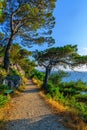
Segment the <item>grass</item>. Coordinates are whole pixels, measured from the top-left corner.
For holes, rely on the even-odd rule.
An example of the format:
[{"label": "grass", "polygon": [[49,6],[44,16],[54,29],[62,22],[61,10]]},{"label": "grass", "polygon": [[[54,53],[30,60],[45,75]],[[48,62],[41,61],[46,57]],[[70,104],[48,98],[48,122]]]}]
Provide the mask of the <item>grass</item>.
[{"label": "grass", "polygon": [[0,130],[3,129],[4,124],[5,125],[7,119],[8,121],[8,114],[10,110],[10,108],[11,110],[14,105],[15,104],[12,104],[9,102],[11,98],[17,97],[21,95],[20,94],[23,90],[24,92],[25,87],[23,86],[21,86],[19,90],[15,90],[14,93],[11,94],[7,96],[1,95],[0,96]]},{"label": "grass", "polygon": [[0,95],[0,107],[3,107],[9,100],[8,96]]},{"label": "grass", "polygon": [[33,83],[36,84],[40,89],[43,83],[41,80],[34,78],[32,78]]},{"label": "grass", "polygon": [[16,91],[18,90],[19,92],[23,92],[25,89],[26,88],[25,85],[21,85]]},{"label": "grass", "polygon": [[8,111],[9,113],[10,107],[11,109],[10,103],[6,103],[8,104],[5,104],[5,106],[0,108],[0,129],[2,129],[4,124],[5,124],[5,122],[8,117],[7,116]]}]

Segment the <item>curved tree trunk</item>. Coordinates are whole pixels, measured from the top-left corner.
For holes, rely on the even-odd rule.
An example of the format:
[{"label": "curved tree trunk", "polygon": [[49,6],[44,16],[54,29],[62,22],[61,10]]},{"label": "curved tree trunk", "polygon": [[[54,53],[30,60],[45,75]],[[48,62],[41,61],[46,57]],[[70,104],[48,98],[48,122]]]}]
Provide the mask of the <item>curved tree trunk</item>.
[{"label": "curved tree trunk", "polygon": [[4,67],[6,71],[9,71],[10,59],[10,51],[13,38],[12,34],[11,36],[6,47],[4,58]]},{"label": "curved tree trunk", "polygon": [[52,68],[46,67],[45,79],[44,80],[43,88],[46,92],[47,88],[48,80],[50,75],[51,69]]}]

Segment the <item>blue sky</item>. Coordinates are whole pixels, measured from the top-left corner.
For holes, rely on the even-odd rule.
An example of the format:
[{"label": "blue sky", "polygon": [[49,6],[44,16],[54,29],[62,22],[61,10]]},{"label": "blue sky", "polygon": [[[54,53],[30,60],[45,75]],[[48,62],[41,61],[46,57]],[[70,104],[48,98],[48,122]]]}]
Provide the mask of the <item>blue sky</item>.
[{"label": "blue sky", "polygon": [[[69,44],[77,44],[78,46],[78,50],[79,50],[78,52],[82,55],[87,55],[87,0],[57,0],[56,5],[56,7],[54,11],[54,15],[56,19],[56,24],[54,30],[53,28],[53,32],[52,36],[54,37],[55,41],[56,42],[54,46],[61,46]],[[48,46],[44,45],[40,47],[37,46],[33,48],[35,48],[41,50],[45,49]]]},{"label": "blue sky", "polygon": [[79,53],[82,54],[87,54],[87,0],[58,0],[56,4],[56,8],[54,12],[54,15],[56,19],[56,23],[55,27],[53,31],[53,37],[54,37],[56,42],[55,46],[62,46],[68,44],[76,44],[78,45]]}]

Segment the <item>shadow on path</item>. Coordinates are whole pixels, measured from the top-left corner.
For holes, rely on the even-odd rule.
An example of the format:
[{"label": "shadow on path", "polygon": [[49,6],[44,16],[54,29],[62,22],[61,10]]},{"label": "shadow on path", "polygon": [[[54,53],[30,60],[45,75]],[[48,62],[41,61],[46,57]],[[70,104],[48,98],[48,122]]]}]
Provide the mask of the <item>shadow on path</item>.
[{"label": "shadow on path", "polygon": [[22,93],[36,93],[40,91],[40,89],[35,86],[32,82],[28,83],[27,82],[26,86],[31,86]]},{"label": "shadow on path", "polygon": [[58,118],[57,118],[53,115],[47,115],[39,117],[38,121],[37,118],[31,119],[20,119],[14,120],[7,122],[7,125],[1,130],[66,130],[64,126],[59,123],[58,122]]},{"label": "shadow on path", "polygon": [[41,91],[35,88],[33,88],[29,90],[26,90],[22,93],[35,93]]}]

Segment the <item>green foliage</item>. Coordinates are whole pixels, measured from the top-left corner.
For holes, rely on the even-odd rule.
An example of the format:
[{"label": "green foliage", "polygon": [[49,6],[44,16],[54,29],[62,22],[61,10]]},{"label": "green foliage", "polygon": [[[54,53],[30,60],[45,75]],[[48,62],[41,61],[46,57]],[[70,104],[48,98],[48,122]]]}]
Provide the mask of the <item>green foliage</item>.
[{"label": "green foliage", "polygon": [[75,58],[75,60],[77,63],[82,65],[87,63],[87,55],[82,55],[84,56],[77,55]]},{"label": "green foliage", "polygon": [[44,76],[45,76],[44,72],[41,72],[35,69],[34,69],[31,77],[33,78],[34,77],[36,79],[38,79],[42,81],[44,80]]},{"label": "green foliage", "polygon": [[77,83],[76,81],[75,87],[77,90],[82,91],[87,91],[87,83],[85,83],[80,80],[79,79]]},{"label": "green foliage", "polygon": [[47,89],[46,93],[47,91],[47,96],[48,94],[50,98],[51,96],[54,100],[58,101],[62,101],[60,102],[64,103],[66,99],[65,98],[62,93],[61,94],[58,87],[54,87],[54,85],[50,82],[48,82]]},{"label": "green foliage", "polygon": [[[76,108],[79,112],[81,116],[83,116],[86,121],[87,121],[87,102],[86,104],[87,98],[87,94],[81,95],[83,94],[75,94],[77,93],[75,89],[76,87],[75,85],[75,88],[73,88],[76,83],[72,82],[73,83],[67,83],[69,84],[65,83],[63,83],[65,84],[61,83],[65,86],[61,86],[55,87],[53,83],[51,82],[49,82],[47,88],[47,97],[49,98],[53,98],[53,99],[62,103],[65,105],[69,106],[70,107]],[[80,81],[78,81],[77,84],[81,82],[81,84],[82,86],[82,82]],[[63,87],[62,89],[60,88]],[[84,83],[83,84],[84,86]],[[78,87],[77,88],[78,90]],[[68,94],[65,94],[66,93]]]},{"label": "green foliage", "polygon": [[[35,44],[48,43],[49,45],[55,43],[54,39],[52,37],[49,33],[49,31],[51,31],[54,26],[55,22],[55,19],[52,14],[53,12],[54,7],[53,4],[55,5],[56,0],[54,0],[48,1],[50,0],[44,1],[46,0],[40,1],[22,1],[16,0],[16,6],[15,4],[15,0],[11,1],[13,2],[7,1],[6,11],[7,13],[7,18],[5,24],[6,22],[8,26],[4,29],[2,31],[4,30],[4,34],[6,34],[8,30],[8,38],[6,46],[7,46],[5,51],[4,60],[4,67],[7,71],[8,70],[10,63],[10,52],[11,46],[15,40],[15,39],[19,38],[19,44],[29,47]],[[49,16],[47,16],[47,15],[49,11],[51,15]],[[3,27],[5,27],[4,25]],[[8,6],[9,5],[11,6]]]},{"label": "green foliage", "polygon": [[52,97],[57,94],[58,94],[59,89],[54,87],[52,83],[50,81],[47,86],[47,93],[50,93]]},{"label": "green foliage", "polygon": [[74,46],[70,45],[67,45],[63,47],[53,47],[49,49],[47,49],[43,51],[39,52],[40,51],[36,51],[33,56],[34,56],[34,57],[37,61],[40,66],[44,66],[51,65],[49,66],[54,67],[56,65],[70,65],[68,66],[72,65],[71,66],[73,65],[75,61],[74,62],[74,57],[77,56],[77,47],[75,44]]},{"label": "green foliage", "polygon": [[3,90],[7,90],[8,88],[8,86],[3,84],[2,84],[0,86],[0,91]]},{"label": "green foliage", "polygon": [[[17,66],[19,65],[21,68],[22,69],[24,70],[26,77],[28,77],[29,78],[32,74],[32,72],[34,68],[36,65],[34,61],[30,61],[29,56],[31,56],[32,52],[22,48],[22,47],[17,44],[13,44],[10,51],[11,51],[10,60],[11,60],[11,64]],[[9,75],[20,75],[21,76],[19,72],[16,70],[11,68],[12,67],[11,65],[10,70]],[[0,50],[0,56],[3,61],[3,57],[4,53],[6,47],[1,47]],[[1,67],[0,71],[2,71],[1,77],[2,77],[2,73],[3,74],[5,70],[2,68]]]},{"label": "green foliage", "polygon": [[10,58],[13,64],[18,62],[20,58],[20,53],[19,52],[21,48],[18,44],[16,44],[12,46],[11,49],[11,53]]},{"label": "green foliage", "polygon": [[0,95],[0,107],[2,107],[9,101],[7,96]]},{"label": "green foliage", "polygon": [[[53,67],[58,66],[60,67],[61,66],[65,68],[70,67],[68,68],[73,67],[77,64],[78,65],[75,60],[75,57],[78,55],[77,50],[77,45],[65,45],[67,46],[59,47],[53,47],[40,52],[36,50],[36,51],[33,55],[36,61],[38,62],[39,66],[42,66],[46,69],[45,74],[44,86],[43,87],[45,86],[45,89],[48,81],[48,79],[50,74]],[[50,77],[53,78],[57,84],[58,83],[64,75],[65,76],[66,76],[64,72],[61,73],[61,71],[59,75],[61,76],[56,75],[53,77],[54,76]],[[56,77],[57,81],[55,79]]]},{"label": "green foliage", "polygon": [[12,76],[19,75],[20,77],[20,73],[16,70],[12,68],[10,68],[8,75]]},{"label": "green foliage", "polygon": [[58,72],[51,74],[49,79],[55,86],[59,86],[58,85],[62,80],[62,78],[68,76],[68,73],[67,73],[63,71],[58,71]]},{"label": "green foliage", "polygon": [[14,44],[11,49],[11,53],[10,58],[12,63],[16,65],[18,65],[16,64],[20,65],[20,67],[24,70],[26,77],[30,78],[28,77],[30,77],[33,70],[36,65],[34,61],[30,61],[29,56],[31,56],[32,52],[22,48],[22,47],[17,44]]},{"label": "green foliage", "polygon": [[22,62],[21,60],[19,64],[24,71],[25,72],[25,76],[28,78],[31,77],[32,73],[33,73],[34,69],[36,66],[35,62],[34,61],[30,61],[29,58],[26,58],[22,60]]},{"label": "green foliage", "polygon": [[[0,32],[0,40],[2,40],[4,36],[4,34],[2,32]],[[0,51],[2,50],[2,46],[0,45]],[[1,43],[0,44],[1,44]]]},{"label": "green foliage", "polygon": [[[80,80],[76,82],[61,82],[62,77],[68,75],[65,73],[59,73],[59,75],[54,73],[54,74],[51,75],[49,79],[46,91],[47,92],[46,94],[47,98],[52,98],[57,101],[63,103],[63,104],[68,106],[68,107],[76,109],[80,115],[81,116],[83,117],[86,122],[87,120],[87,101],[86,103],[87,99],[87,94],[82,92],[87,92],[87,83],[85,83]],[[41,80],[40,77],[38,77],[38,71],[36,74],[38,78]],[[60,74],[60,78],[59,76]]]},{"label": "green foliage", "polygon": [[0,22],[1,24],[4,20],[6,15],[5,15],[4,11],[3,11],[6,6],[6,2],[3,0],[1,0],[0,3]]},{"label": "green foliage", "polygon": [[0,87],[0,94],[2,94],[6,91],[10,89],[9,88],[7,85],[1,84]]},{"label": "green foliage", "polygon": [[48,93],[47,92],[46,96],[48,99],[52,98],[50,94]]},{"label": "green foliage", "polygon": [[59,90],[60,88],[60,92],[63,92],[65,96],[66,95],[70,95],[68,94],[73,95],[78,94],[84,91],[87,91],[87,84],[82,82],[82,81],[79,80],[78,82],[71,82],[67,83],[67,82],[60,83],[59,87],[60,86]]},{"label": "green foliage", "polygon": [[33,55],[36,61],[38,62],[39,66],[43,66],[45,69],[49,68],[51,69],[56,66],[60,66],[59,67],[61,66],[66,69],[68,67],[72,69],[73,68],[77,66],[82,65],[87,63],[87,56],[80,56],[77,52],[78,48],[77,50],[77,45],[65,45],[67,46],[59,47],[54,47],[47,49],[43,51],[40,51],[40,52],[36,50],[36,51]]},{"label": "green foliage", "polygon": [[4,56],[3,49],[4,48],[0,47],[0,58]]},{"label": "green foliage", "polygon": [[81,93],[76,95],[75,96],[76,100],[79,102],[86,102],[87,98],[87,94],[86,93],[82,94]]},{"label": "green foliage", "polygon": [[13,64],[17,64],[18,63],[19,65],[19,62],[21,66],[21,63],[24,59],[29,57],[29,55],[30,57],[32,53],[31,52],[26,50],[27,49],[24,49],[20,46],[18,44],[14,44],[11,48],[11,53],[10,58]]},{"label": "green foliage", "polygon": [[0,83],[5,76],[6,78],[7,73],[5,69],[1,66],[0,67]]}]

